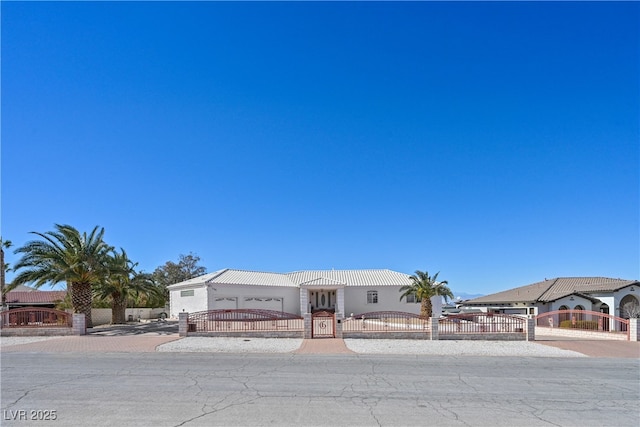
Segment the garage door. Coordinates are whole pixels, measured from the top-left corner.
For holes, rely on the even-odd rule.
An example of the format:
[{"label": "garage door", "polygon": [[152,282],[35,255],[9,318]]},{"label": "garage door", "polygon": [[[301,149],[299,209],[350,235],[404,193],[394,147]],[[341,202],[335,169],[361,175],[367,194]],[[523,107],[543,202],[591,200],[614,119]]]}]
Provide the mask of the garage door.
[{"label": "garage door", "polygon": [[262,309],[279,311],[283,311],[283,298],[279,297],[244,297],[244,308],[249,309]]},{"label": "garage door", "polygon": [[215,297],[214,305],[213,309],[219,310],[226,309],[237,309],[238,307],[237,301],[237,297],[217,297],[216,299]]}]

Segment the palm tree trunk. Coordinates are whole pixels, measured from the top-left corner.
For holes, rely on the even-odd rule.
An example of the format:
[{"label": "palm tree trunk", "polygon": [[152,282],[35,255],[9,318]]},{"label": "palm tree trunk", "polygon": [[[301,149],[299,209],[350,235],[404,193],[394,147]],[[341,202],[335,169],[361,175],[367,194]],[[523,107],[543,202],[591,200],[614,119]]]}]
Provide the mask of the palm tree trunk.
[{"label": "palm tree trunk", "polygon": [[1,267],[0,274],[0,279],[1,307],[3,308],[5,305],[6,298],[5,293],[5,272],[4,255],[4,251],[0,245],[0,263]]},{"label": "palm tree trunk", "polygon": [[125,324],[126,322],[125,318],[126,310],[126,298],[119,294],[115,294],[117,295],[112,295],[112,324]]},{"label": "palm tree trunk", "polygon": [[420,316],[428,318],[432,316],[432,304],[430,299],[431,298],[423,297],[421,301],[421,307]]},{"label": "palm tree trunk", "polygon": [[91,315],[92,297],[92,289],[90,283],[80,282],[72,282],[70,287],[73,307],[75,312],[85,314],[86,326],[88,329],[93,327]]}]

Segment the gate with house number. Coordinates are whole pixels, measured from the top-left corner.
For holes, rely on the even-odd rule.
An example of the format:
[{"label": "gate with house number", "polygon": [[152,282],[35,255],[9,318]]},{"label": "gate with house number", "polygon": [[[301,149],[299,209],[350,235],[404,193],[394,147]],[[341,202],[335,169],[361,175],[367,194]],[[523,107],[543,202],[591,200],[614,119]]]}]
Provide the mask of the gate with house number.
[{"label": "gate with house number", "polygon": [[312,313],[312,338],[335,338],[335,314],[331,312],[325,311],[320,311]]}]

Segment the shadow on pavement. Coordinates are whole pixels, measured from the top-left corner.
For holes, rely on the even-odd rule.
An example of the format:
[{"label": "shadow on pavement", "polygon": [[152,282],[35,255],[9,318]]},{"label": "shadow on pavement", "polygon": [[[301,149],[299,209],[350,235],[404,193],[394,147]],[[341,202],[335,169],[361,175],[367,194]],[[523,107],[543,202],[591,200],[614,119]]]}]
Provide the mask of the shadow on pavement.
[{"label": "shadow on pavement", "polygon": [[87,334],[92,335],[114,336],[149,335],[172,335],[178,333],[178,321],[152,321],[150,322],[130,323],[119,325],[109,325],[96,327],[87,329]]}]

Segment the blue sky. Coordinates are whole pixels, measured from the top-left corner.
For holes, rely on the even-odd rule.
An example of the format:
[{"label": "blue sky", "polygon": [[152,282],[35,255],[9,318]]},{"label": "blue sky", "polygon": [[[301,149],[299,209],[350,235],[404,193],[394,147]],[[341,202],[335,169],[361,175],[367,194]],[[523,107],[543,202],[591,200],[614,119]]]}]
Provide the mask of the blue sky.
[{"label": "blue sky", "polygon": [[507,3],[411,2],[407,3],[263,2],[130,3],[126,2],[2,2],[2,223],[2,237],[19,246],[31,239],[30,231],[52,231],[54,223],[69,224],[83,231],[103,225],[107,242],[123,249],[147,272],[183,253],[195,252],[209,271],[226,268],[284,272],[306,269],[386,268],[412,274],[417,269],[440,273],[456,293],[490,293],[558,276],[602,276],[639,279],[639,267],[639,136],[639,3]]}]

